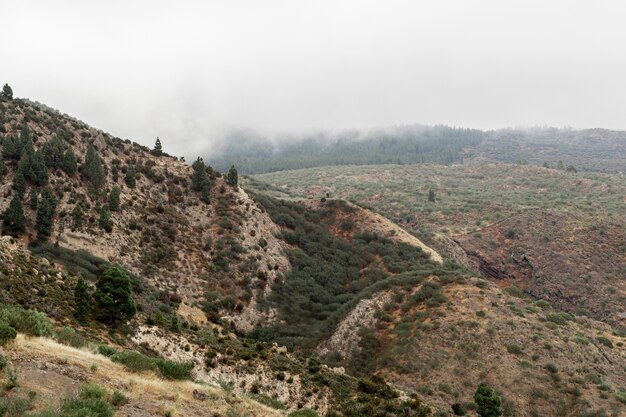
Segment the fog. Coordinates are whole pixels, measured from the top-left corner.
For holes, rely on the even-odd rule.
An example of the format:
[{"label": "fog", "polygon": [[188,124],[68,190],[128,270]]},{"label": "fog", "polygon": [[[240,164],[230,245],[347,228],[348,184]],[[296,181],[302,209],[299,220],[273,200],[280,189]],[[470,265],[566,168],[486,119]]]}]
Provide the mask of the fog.
[{"label": "fog", "polygon": [[167,152],[191,157],[233,128],[257,129],[265,133],[319,129],[365,128],[409,123],[440,124],[478,128],[541,125],[626,129],[622,106],[626,96],[626,25],[622,24],[626,3],[613,1],[362,1],[132,1],[112,0],[107,2],[0,0],[2,19],[0,39],[0,83],[9,82],[17,96],[37,100],[120,137],[151,145],[159,135]]}]

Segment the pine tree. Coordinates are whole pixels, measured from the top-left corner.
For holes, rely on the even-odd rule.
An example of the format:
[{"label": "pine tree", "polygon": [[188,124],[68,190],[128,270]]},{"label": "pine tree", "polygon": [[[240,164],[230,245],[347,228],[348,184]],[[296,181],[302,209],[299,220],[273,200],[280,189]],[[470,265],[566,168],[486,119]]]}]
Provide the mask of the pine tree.
[{"label": "pine tree", "polygon": [[47,169],[42,152],[38,150],[33,155],[30,160],[31,164],[30,169],[31,178],[30,179],[32,183],[38,186],[42,186],[48,183],[48,176]]},{"label": "pine tree", "polygon": [[238,184],[238,174],[237,170],[234,165],[232,165],[227,174],[226,179],[227,183],[233,186],[237,186]]},{"label": "pine tree", "polygon": [[99,321],[116,326],[119,322],[124,322],[132,318],[136,312],[136,307],[131,292],[130,278],[126,272],[118,267],[111,267],[103,272],[100,276],[94,293],[94,297],[96,304],[96,317]]},{"label": "pine tree", "polygon": [[210,202],[210,193],[211,187],[208,181],[203,185],[203,187],[201,193],[201,199],[204,203],[209,204]]},{"label": "pine tree", "polygon": [[0,95],[1,98],[8,100],[12,100],[13,98],[13,93],[12,89],[9,85],[5,83],[5,84],[3,87],[2,92]]},{"label": "pine tree", "polygon": [[53,221],[57,204],[57,201],[50,188],[46,188],[42,193],[42,197],[37,209],[36,218],[36,229],[38,233],[38,238],[43,239],[51,236],[53,228]]},{"label": "pine tree", "polygon": [[83,172],[89,181],[89,192],[97,197],[99,196],[106,181],[103,164],[101,159],[92,144],[89,144],[87,149],[83,166],[84,170]]},{"label": "pine tree", "polygon": [[67,149],[64,155],[63,154],[63,159],[61,163],[61,168],[70,176],[74,176],[77,171],[77,164],[75,155],[71,149]]},{"label": "pine tree", "polygon": [[2,156],[4,159],[8,159],[19,160],[21,152],[18,145],[18,139],[13,136],[9,136],[4,139],[3,143]]},{"label": "pine tree", "polygon": [[86,324],[91,310],[89,293],[87,284],[82,277],[80,277],[74,289],[74,299],[75,303],[74,312],[74,316],[82,325]]},{"label": "pine tree", "polygon": [[29,204],[30,208],[34,210],[37,209],[38,205],[38,194],[36,190],[34,188],[30,193],[30,200]]},{"label": "pine tree", "polygon": [[78,229],[82,227],[82,225],[84,217],[84,211],[83,211],[81,203],[77,203],[72,211],[73,229]]},{"label": "pine tree", "polygon": [[484,417],[497,417],[501,416],[501,398],[492,388],[484,384],[480,384],[474,395],[474,402],[476,403],[477,407],[476,411],[479,416]]},{"label": "pine tree", "polygon": [[13,187],[17,193],[20,197],[20,198],[23,197],[26,189],[26,182],[22,167],[18,164],[18,165],[15,176]]},{"label": "pine tree", "polygon": [[27,123],[23,123],[21,128],[19,140],[22,147],[27,146],[29,143],[32,150],[32,136],[30,130],[30,129]]},{"label": "pine tree", "polygon": [[44,143],[42,149],[45,165],[50,168],[54,169],[61,168],[63,162],[64,156],[64,148],[62,143],[58,136],[54,136],[52,139]]},{"label": "pine tree", "polygon": [[4,161],[1,157],[0,159],[0,179],[2,179],[6,173],[7,171],[7,169]]},{"label": "pine tree", "polygon": [[157,137],[154,148],[153,147],[152,154],[156,156],[161,156],[163,152],[162,151],[162,145],[160,140],[159,137]]},{"label": "pine tree", "polygon": [[104,205],[100,208],[99,213],[100,213],[99,222],[99,226],[103,229],[108,233],[112,231],[112,223],[110,217],[110,213],[109,209],[105,206]]},{"label": "pine tree", "polygon": [[206,171],[206,167],[204,163],[202,158],[198,157],[196,161],[192,165],[193,172],[191,180],[192,180],[192,189],[195,191],[201,191],[207,182],[208,181]]},{"label": "pine tree", "polygon": [[433,190],[429,190],[428,197],[428,201],[431,202],[435,202],[435,191]]},{"label": "pine tree", "polygon": [[127,169],[124,179],[125,182],[130,189],[135,188],[136,184],[136,171],[134,167],[135,166],[130,165]]},{"label": "pine tree", "polygon": [[10,235],[17,236],[25,232],[26,221],[25,219],[22,202],[22,196],[17,193],[15,193],[7,209],[4,214],[4,218],[3,222],[6,230]]},{"label": "pine tree", "polygon": [[114,186],[111,191],[109,197],[109,201],[108,203],[110,212],[111,211],[118,211],[120,208],[120,195],[121,191],[119,187],[118,186]]}]

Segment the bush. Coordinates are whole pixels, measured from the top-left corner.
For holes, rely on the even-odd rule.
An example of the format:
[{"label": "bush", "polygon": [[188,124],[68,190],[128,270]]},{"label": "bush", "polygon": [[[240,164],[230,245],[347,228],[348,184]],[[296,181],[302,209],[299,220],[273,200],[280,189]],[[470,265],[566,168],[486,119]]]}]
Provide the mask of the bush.
[{"label": "bush", "polygon": [[613,348],[613,344],[611,340],[603,336],[598,336],[597,338],[598,342],[607,347],[612,349]]},{"label": "bush", "polygon": [[54,335],[53,327],[47,316],[40,312],[32,310],[27,310],[19,306],[9,305],[11,306],[2,306],[0,309],[0,322],[15,329],[18,332],[24,333],[33,336],[46,336],[50,337]]},{"label": "bush", "polygon": [[0,323],[0,345],[4,345],[13,340],[16,338],[17,334],[16,330],[8,325],[4,323]]},{"label": "bush", "polygon": [[294,411],[288,414],[288,417],[319,417],[319,414],[313,410],[309,409],[303,409],[295,411]]},{"label": "bush", "polygon": [[63,344],[77,348],[81,348],[87,345],[87,342],[83,336],[79,334],[71,327],[66,326],[59,330],[58,330],[55,338],[59,343]]},{"label": "bush", "polygon": [[111,398],[110,403],[115,407],[119,407],[128,403],[129,401],[128,397],[127,397],[121,392],[117,390],[115,390],[112,395]]},{"label": "bush", "polygon": [[133,372],[141,372],[150,370],[154,371],[156,367],[153,359],[137,352],[133,351],[126,350],[121,352],[116,353],[110,357],[112,361],[122,364],[124,367]]},{"label": "bush", "polygon": [[102,344],[98,344],[100,345],[97,345],[97,352],[102,355],[105,356],[110,357],[116,354],[117,350],[107,345]]},{"label": "bush", "polygon": [[156,359],[154,362],[156,366],[159,370],[162,376],[167,379],[178,380],[188,380],[192,379],[191,371],[193,367],[192,363],[176,362],[163,359]]},{"label": "bush", "polygon": [[523,353],[523,349],[518,345],[512,344],[511,345],[507,345],[507,352],[513,354],[519,355]]}]

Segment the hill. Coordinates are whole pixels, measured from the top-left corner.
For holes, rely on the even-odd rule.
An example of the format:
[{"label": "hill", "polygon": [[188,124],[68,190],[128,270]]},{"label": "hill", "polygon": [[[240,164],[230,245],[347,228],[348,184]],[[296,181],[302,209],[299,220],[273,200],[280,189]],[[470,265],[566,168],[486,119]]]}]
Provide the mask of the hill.
[{"label": "hill", "polygon": [[502,129],[487,131],[439,126],[407,125],[381,129],[341,131],[334,133],[322,131],[308,134],[267,136],[248,130],[232,131],[212,145],[210,152],[205,152],[206,158],[211,164],[224,171],[234,162],[243,173],[252,174],[316,167],[346,165],[369,165],[434,163],[446,165],[478,161],[514,163],[527,163],[588,171],[609,172],[626,172],[626,132],[601,129],[564,129],[548,128]]}]

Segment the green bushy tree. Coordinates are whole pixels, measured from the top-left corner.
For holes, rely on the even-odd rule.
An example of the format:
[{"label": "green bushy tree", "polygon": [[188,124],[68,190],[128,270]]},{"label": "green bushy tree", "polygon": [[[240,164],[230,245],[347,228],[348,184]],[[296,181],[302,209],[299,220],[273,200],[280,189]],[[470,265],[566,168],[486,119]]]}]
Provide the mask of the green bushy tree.
[{"label": "green bushy tree", "polygon": [[23,197],[26,189],[26,182],[22,167],[18,165],[15,176],[14,181],[13,187],[17,194],[21,197]]},{"label": "green bushy tree", "polygon": [[97,153],[93,145],[89,143],[85,156],[83,167],[83,173],[87,178],[89,182],[89,193],[96,196],[100,196],[102,189],[105,184],[106,180],[103,163],[100,157]]},{"label": "green bushy tree", "polygon": [[75,229],[79,229],[82,225],[84,218],[84,211],[82,207],[81,203],[77,203],[74,207],[71,214],[72,215],[73,225],[72,227]]},{"label": "green bushy tree", "polygon": [[109,196],[108,206],[110,211],[119,211],[120,207],[120,195],[121,191],[119,187],[118,186],[114,186],[111,190]]},{"label": "green bushy tree", "polygon": [[115,326],[132,318],[136,312],[136,307],[131,294],[130,276],[122,269],[116,266],[106,269],[100,276],[94,293],[94,297],[96,304],[96,318],[100,321]]},{"label": "green bushy tree", "polygon": [[3,223],[7,232],[13,236],[17,236],[25,232],[26,224],[22,202],[22,197],[19,193],[15,193],[7,209],[4,214],[4,218]]},{"label": "green bushy tree", "polygon": [[61,168],[63,163],[64,157],[64,147],[59,137],[55,136],[43,144],[42,150],[43,158],[46,166],[53,169]]},{"label": "green bushy tree", "polygon": [[73,176],[77,173],[77,164],[75,155],[71,149],[67,149],[63,155],[63,159],[61,163],[61,167],[66,174]]},{"label": "green bushy tree", "polygon": [[129,165],[126,172],[124,179],[124,180],[126,184],[130,189],[135,188],[136,184],[136,171],[134,166],[133,165]]},{"label": "green bushy tree", "polygon": [[226,182],[229,184],[233,186],[237,186],[238,184],[238,173],[236,167],[232,165],[227,174],[226,178]]},{"label": "green bushy tree", "polygon": [[19,160],[20,156],[20,150],[18,144],[18,139],[13,136],[8,136],[4,138],[3,143],[2,156],[4,159],[8,159]]},{"label": "green bushy tree", "polygon": [[12,100],[13,98],[13,91],[11,87],[6,83],[5,83],[3,87],[2,92],[0,95],[1,98],[7,100]]},{"label": "green bushy tree", "polygon": [[104,205],[100,208],[99,213],[99,226],[107,232],[111,232],[112,230],[112,223],[110,217],[110,212],[107,206]]},{"label": "green bushy tree", "polygon": [[163,152],[162,151],[162,145],[160,140],[157,136],[154,148],[152,150],[152,154],[156,156],[161,156]]},{"label": "green bushy tree", "polygon": [[191,177],[192,183],[192,189],[195,191],[201,191],[207,183],[208,181],[206,170],[206,167],[202,158],[198,157],[196,161],[192,165],[193,172]]},{"label": "green bushy tree", "polygon": [[494,389],[485,384],[480,384],[474,395],[474,402],[476,403],[477,407],[476,411],[479,416],[484,417],[501,417],[501,398]]},{"label": "green bushy tree", "polygon": [[42,193],[42,198],[37,207],[36,220],[36,229],[38,233],[38,238],[44,238],[49,237],[52,233],[53,225],[53,221],[57,204],[57,201],[51,189],[46,187]]}]

